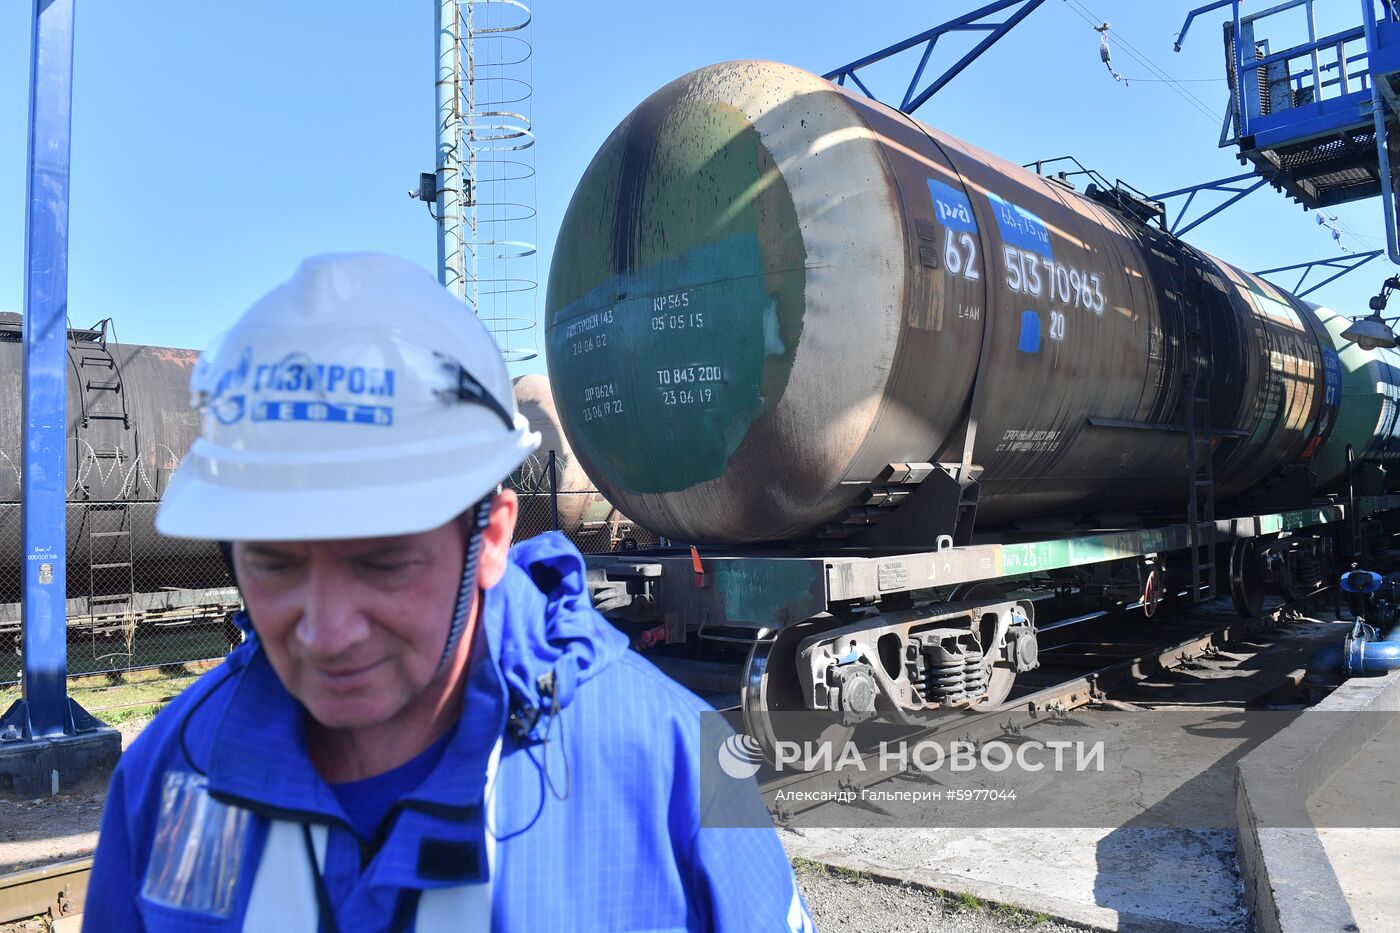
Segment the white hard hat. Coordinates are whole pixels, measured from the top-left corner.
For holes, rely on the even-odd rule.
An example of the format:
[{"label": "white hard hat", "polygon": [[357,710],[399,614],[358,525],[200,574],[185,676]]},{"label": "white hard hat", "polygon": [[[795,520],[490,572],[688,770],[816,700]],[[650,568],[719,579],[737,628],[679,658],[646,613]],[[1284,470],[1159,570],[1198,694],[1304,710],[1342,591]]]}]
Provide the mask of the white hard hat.
[{"label": "white hard hat", "polygon": [[507,369],[493,338],[474,313],[415,263],[381,254],[338,254],[306,259],[292,278],[255,303],[227,333],[202,355],[191,377],[192,402],[203,414],[202,432],[173,477],[156,516],[156,528],[166,535],[217,540],[324,540],[410,534],[440,526],[482,499],[539,445],[539,436],[517,412]]}]

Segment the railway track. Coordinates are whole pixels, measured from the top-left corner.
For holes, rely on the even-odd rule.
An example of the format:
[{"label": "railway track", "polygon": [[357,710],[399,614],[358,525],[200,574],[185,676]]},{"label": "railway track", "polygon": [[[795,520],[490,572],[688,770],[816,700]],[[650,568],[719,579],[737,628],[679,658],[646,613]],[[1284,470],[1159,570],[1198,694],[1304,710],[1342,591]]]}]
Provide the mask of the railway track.
[{"label": "railway track", "polygon": [[[1035,684],[994,711],[959,713],[938,721],[925,730],[910,730],[908,738],[948,736],[980,738],[1002,734],[1008,724],[1067,713],[1071,710],[1107,701],[1112,693],[1156,674],[1194,663],[1229,644],[1244,641],[1278,625],[1305,603],[1307,599],[1278,605],[1261,616],[1242,620],[1227,608],[1198,610],[1182,621],[1157,620],[1150,631],[1159,633],[1157,644],[1136,644],[1124,653],[1122,643],[1093,638],[1099,625],[1124,628],[1123,618],[1096,613],[1046,623],[1045,668],[1058,678],[1053,684]],[[80,858],[0,876],[0,924],[41,916],[54,920],[76,915],[82,908],[92,858]],[[822,792],[860,789],[898,776],[874,767],[862,771],[759,773],[760,791],[781,822],[821,805]],[[660,658],[661,667],[721,708],[734,708],[738,697],[725,688],[724,665],[691,660]],[[811,799],[817,803],[774,806],[774,797],[781,791],[791,800]]]},{"label": "railway track", "polygon": [[[1113,645],[1075,641],[1047,645],[1043,658],[1046,669],[1062,674],[1068,666],[1083,671],[1014,697],[994,711],[962,711],[934,720],[927,728],[912,728],[900,737],[911,741],[943,737],[978,740],[991,739],[1037,720],[1100,703],[1111,703],[1110,694],[1160,673],[1196,664],[1232,643],[1241,642],[1279,625],[1310,600],[1327,591],[1323,588],[1297,601],[1283,603],[1259,616],[1247,619],[1225,612],[1196,613],[1199,623],[1191,634],[1133,650],[1104,664],[1102,648],[1124,648],[1121,642]],[[860,756],[867,767],[805,772],[789,769],[777,774],[765,767],[758,775],[762,795],[780,823],[827,804],[835,791],[857,791],[901,776],[878,766],[876,751]],[[1047,624],[1045,632],[1063,631],[1063,625],[1092,620],[1087,617]],[[780,795],[790,803],[777,804]],[[1188,623],[1178,623],[1173,628],[1184,628]]]},{"label": "railway track", "polygon": [[41,916],[53,921],[78,915],[81,911],[87,889],[92,863],[91,856],[51,864],[0,876],[0,924]]}]

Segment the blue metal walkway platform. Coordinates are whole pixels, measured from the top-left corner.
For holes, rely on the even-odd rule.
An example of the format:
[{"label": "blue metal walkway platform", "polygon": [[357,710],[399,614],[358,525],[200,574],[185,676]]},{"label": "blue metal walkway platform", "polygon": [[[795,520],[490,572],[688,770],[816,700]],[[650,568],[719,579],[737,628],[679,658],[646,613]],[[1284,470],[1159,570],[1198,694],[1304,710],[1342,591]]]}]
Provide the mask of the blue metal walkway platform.
[{"label": "blue metal walkway platform", "polygon": [[[1225,24],[1225,48],[1232,101],[1225,145],[1233,142],[1259,175],[1278,186],[1312,210],[1383,194],[1385,163],[1378,146],[1386,146],[1389,134],[1378,130],[1381,120],[1394,127],[1397,94],[1400,90],[1400,16],[1390,0],[1377,7],[1368,0],[1362,4],[1366,23],[1322,38],[1316,35],[1314,0],[1294,0],[1243,18],[1237,2],[1232,3],[1234,18]],[[1307,19],[1308,41],[1275,51],[1267,34],[1269,22],[1300,6]],[[1400,155],[1392,139],[1389,154]],[[1376,118],[1376,106],[1382,109],[1380,122]]]}]

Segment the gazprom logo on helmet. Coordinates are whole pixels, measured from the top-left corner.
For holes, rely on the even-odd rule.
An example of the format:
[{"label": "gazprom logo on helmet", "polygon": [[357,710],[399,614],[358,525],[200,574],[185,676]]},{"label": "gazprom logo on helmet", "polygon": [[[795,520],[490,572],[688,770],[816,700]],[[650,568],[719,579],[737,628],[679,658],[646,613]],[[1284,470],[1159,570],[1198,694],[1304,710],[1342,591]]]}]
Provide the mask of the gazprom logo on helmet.
[{"label": "gazprom logo on helmet", "polygon": [[393,369],[318,363],[299,356],[286,358],[277,363],[258,365],[255,371],[253,391],[304,392],[320,395],[340,394],[393,397],[394,393],[395,374]]},{"label": "gazprom logo on helmet", "polygon": [[[377,403],[395,395],[395,373],[393,369],[315,361],[304,354],[289,355],[274,363],[255,364],[252,349],[246,347],[237,365],[219,376],[212,398],[212,411],[223,424],[235,424],[247,414],[252,421],[342,423],[387,426],[393,424],[393,406]],[[253,398],[251,406],[246,401],[245,392]]]},{"label": "gazprom logo on helmet", "polygon": [[209,397],[211,411],[220,422],[227,425],[233,424],[241,420],[246,412],[246,397],[242,391],[252,368],[252,348],[245,348],[236,365],[219,376]]}]

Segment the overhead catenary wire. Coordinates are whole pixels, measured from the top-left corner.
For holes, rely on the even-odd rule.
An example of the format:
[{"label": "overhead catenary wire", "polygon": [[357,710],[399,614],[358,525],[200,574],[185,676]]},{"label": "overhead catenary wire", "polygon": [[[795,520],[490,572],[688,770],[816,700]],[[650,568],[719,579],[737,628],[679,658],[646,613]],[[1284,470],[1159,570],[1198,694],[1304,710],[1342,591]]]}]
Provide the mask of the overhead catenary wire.
[{"label": "overhead catenary wire", "polygon": [[[1188,90],[1175,78],[1142,53],[1117,31],[1110,29],[1105,30],[1132,57],[1156,76],[1158,81],[1166,84],[1180,97],[1214,124],[1218,124],[1221,119],[1220,115]],[[1067,4],[1098,32],[1094,14],[1076,0],[1064,0]]]},{"label": "overhead catenary wire", "polygon": [[[1221,116],[1182,85],[1186,83],[1200,83],[1222,81],[1226,79],[1177,79],[1150,60],[1117,31],[1111,28],[1078,0],[1065,0],[1066,5],[1082,19],[1102,35],[1109,35],[1130,55],[1158,77],[1152,78],[1136,78],[1123,76],[1124,83],[1143,82],[1165,83],[1177,94],[1217,125],[1223,121]],[[1345,252],[1352,252],[1341,240],[1340,234],[1344,233],[1358,240],[1380,243],[1382,238],[1361,234],[1334,216],[1329,216],[1329,222],[1318,221],[1332,229],[1334,242]]]},{"label": "overhead catenary wire", "polygon": [[1187,103],[1215,125],[1219,125],[1222,117],[1182,85],[1183,84],[1149,59],[1118,32],[1112,28],[1100,30],[1101,25],[1107,25],[1104,21],[1076,0],[1064,0],[1068,8],[1086,22],[1089,26],[1102,35],[1109,35],[1132,57],[1156,76],[1158,81],[1165,84]]},{"label": "overhead catenary wire", "polygon": [[1336,224],[1337,219],[1335,215],[1327,215],[1321,212],[1314,215],[1317,224],[1325,227],[1330,231],[1333,241],[1343,252],[1348,253],[1352,251],[1342,242],[1342,230]]},{"label": "overhead catenary wire", "polygon": [[1344,253],[1351,253],[1356,252],[1342,241],[1342,234],[1359,241],[1380,242],[1383,238],[1358,233],[1337,216],[1319,211],[1314,215],[1317,225],[1325,227],[1330,231],[1333,240]]},{"label": "overhead catenary wire", "polygon": [[1207,78],[1193,79],[1149,78],[1130,76],[1124,76],[1124,80],[1128,81],[1148,83],[1167,83],[1172,84],[1195,83],[1226,83],[1228,79],[1222,78]]},{"label": "overhead catenary wire", "polygon": [[[1160,78],[1164,82],[1174,87],[1178,92],[1206,114],[1217,124],[1223,118],[1212,107],[1183,87],[1181,82],[1135,47],[1129,40],[1116,30],[1109,30],[1112,36],[1128,53]],[[1077,0],[1067,0],[1078,6],[1087,13],[1090,12]]]},{"label": "overhead catenary wire", "polygon": [[1125,79],[1114,69],[1111,58],[1111,49],[1108,42],[1107,34],[1111,27],[1106,20],[1102,25],[1095,27],[1095,31],[1100,34],[1100,49],[1101,59],[1110,74],[1116,82],[1122,82],[1126,85]]},{"label": "overhead catenary wire", "polygon": [[1334,216],[1328,215],[1330,221],[1334,222],[1342,231],[1356,239],[1373,242],[1382,242],[1385,237],[1380,237],[1362,234],[1358,233],[1345,222]]}]

